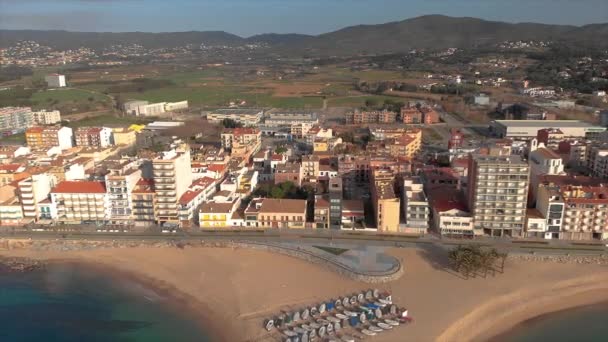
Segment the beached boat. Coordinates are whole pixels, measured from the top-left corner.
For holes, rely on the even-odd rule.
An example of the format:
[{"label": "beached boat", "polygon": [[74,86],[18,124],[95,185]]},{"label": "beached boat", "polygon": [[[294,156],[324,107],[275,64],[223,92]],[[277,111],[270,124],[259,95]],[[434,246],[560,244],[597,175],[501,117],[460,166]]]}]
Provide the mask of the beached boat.
[{"label": "beached boat", "polygon": [[321,325],[313,322],[314,323],[310,323],[310,326],[314,329],[318,329],[322,326]]},{"label": "beached boat", "polygon": [[388,305],[380,302],[374,302],[373,304],[379,307],[384,307]]},{"label": "beached boat", "polygon": [[392,301],[380,298],[379,297],[378,302],[379,302],[383,304],[388,305],[392,304]]},{"label": "beached boat", "polygon": [[292,337],[297,336],[297,333],[288,329],[282,331],[283,334],[289,337]]},{"label": "beached boat", "polygon": [[308,331],[310,331],[314,329],[314,327],[310,326],[307,324],[303,324],[300,326],[303,330]]},{"label": "beached boat", "polygon": [[354,317],[358,316],[358,314],[354,312],[348,310],[344,310],[344,312],[343,313],[348,316]]},{"label": "beached boat", "polygon": [[301,312],[300,316],[303,320],[307,320],[308,319],[310,314],[310,310],[309,309],[305,309]]},{"label": "beached boat", "polygon": [[400,323],[397,321],[389,319],[385,319],[384,322],[390,325],[394,326],[398,326]]},{"label": "beached boat", "polygon": [[372,293],[373,297],[377,299],[378,297],[379,299],[380,293],[378,289],[374,289]]},{"label": "beached boat", "polygon": [[317,323],[321,325],[326,325],[330,323],[328,320],[321,318],[319,319],[317,319],[316,322]]},{"label": "beached boat", "polygon": [[392,326],[386,323],[380,322],[377,323],[378,327],[379,327],[385,330],[389,330],[393,328]]},{"label": "beached boat", "polygon": [[381,332],[384,330],[374,325],[371,325],[367,328],[370,330],[376,332]]},{"label": "beached boat", "polygon": [[299,334],[304,334],[306,331],[303,329],[299,327],[295,327],[294,326],[293,331]]},{"label": "beached boat", "polygon": [[336,313],[335,317],[341,320],[343,320],[348,319],[347,315],[340,313]]},{"label": "beached boat", "polygon": [[355,342],[355,339],[350,336],[344,335],[346,336],[342,336],[341,339],[342,342]]},{"label": "beached boat", "polygon": [[362,329],[361,332],[366,335],[369,336],[375,336],[376,334],[377,333],[366,329]]},{"label": "beached boat", "polygon": [[[333,323],[339,323],[341,320],[338,318],[332,316],[328,316],[327,319],[329,321]],[[344,316],[345,318],[347,317],[345,316]]]},{"label": "beached boat", "polygon": [[342,305],[344,306],[348,306],[349,304],[349,299],[346,297],[345,296],[342,300]]}]

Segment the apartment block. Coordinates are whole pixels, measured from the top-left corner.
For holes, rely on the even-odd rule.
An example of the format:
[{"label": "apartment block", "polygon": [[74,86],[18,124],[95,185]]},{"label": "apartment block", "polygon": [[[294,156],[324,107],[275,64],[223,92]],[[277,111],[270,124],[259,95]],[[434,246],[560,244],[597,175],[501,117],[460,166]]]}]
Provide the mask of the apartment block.
[{"label": "apartment block", "polygon": [[472,215],[467,209],[465,199],[460,189],[440,186],[435,186],[429,191],[429,195],[432,213],[432,228],[442,236],[451,237],[471,237],[475,236],[474,221]]},{"label": "apartment block", "polygon": [[473,155],[469,159],[468,178],[468,204],[474,219],[476,234],[495,236],[508,236],[517,237],[522,236],[524,230],[529,181],[529,166],[518,156],[513,155],[507,156]]},{"label": "apartment block", "polygon": [[0,187],[0,226],[19,226],[24,224],[24,218],[23,213],[22,206],[19,200],[18,193],[18,189],[15,185],[7,184]]},{"label": "apartment block", "polygon": [[109,147],[112,143],[112,129],[105,127],[81,127],[76,129],[74,133],[75,138],[76,146],[92,147],[99,148]]},{"label": "apartment block", "polygon": [[406,124],[421,124],[423,121],[423,117],[422,112],[419,111],[418,108],[414,107],[403,107],[401,110],[401,121]]},{"label": "apartment block", "polygon": [[294,184],[299,187],[302,183],[303,174],[303,170],[299,163],[286,163],[277,165],[274,176],[274,184],[278,184],[286,182],[290,182]]},{"label": "apartment block", "polygon": [[261,132],[259,129],[251,128],[235,128],[231,129],[225,129],[221,134],[221,140],[222,148],[231,153],[231,155],[240,156],[252,155],[258,152],[261,147]]},{"label": "apartment block", "polygon": [[193,179],[190,157],[190,149],[188,145],[184,144],[177,144],[170,150],[165,152],[161,152],[152,162],[154,182],[155,186],[155,219],[159,224],[166,223],[179,224],[179,220],[178,213],[179,205],[178,201],[192,183]]},{"label": "apartment block", "polygon": [[18,188],[19,200],[22,206],[23,218],[28,222],[36,221],[40,215],[38,204],[47,199],[48,199],[54,180],[49,174],[45,173],[35,174],[18,182]]},{"label": "apartment block", "polygon": [[179,198],[179,215],[180,227],[185,228],[189,228],[199,223],[199,207],[211,198],[212,194],[216,192],[216,180],[209,177],[204,177],[193,181],[193,182],[185,193]]},{"label": "apartment block", "polygon": [[32,116],[33,124],[38,125],[50,125],[57,124],[61,122],[61,115],[59,110],[53,110],[49,111],[45,110],[37,111],[32,112]]},{"label": "apartment block", "polygon": [[136,227],[144,227],[153,225],[155,222],[155,192],[154,181],[151,179],[140,178],[131,193],[132,208],[132,214],[133,222]]},{"label": "apartment block", "polygon": [[16,134],[24,131],[28,128],[34,124],[31,108],[27,107],[5,107],[0,109],[0,133],[7,135]]},{"label": "apartment block", "polygon": [[562,158],[557,154],[551,150],[543,147],[541,147],[529,153],[530,177],[530,199],[531,203],[535,202],[541,175],[565,175],[564,167]]},{"label": "apartment block", "polygon": [[220,123],[224,120],[228,119],[240,123],[245,126],[254,126],[258,124],[262,121],[264,114],[264,110],[260,109],[220,109],[213,111],[209,112],[206,117],[209,122]]},{"label": "apartment block", "polygon": [[113,139],[113,144],[120,146],[134,146],[136,143],[136,131],[129,128],[123,128],[114,128],[112,133]]},{"label": "apartment block", "polygon": [[413,177],[404,180],[403,185],[402,197],[403,203],[403,211],[406,227],[406,233],[426,234],[429,227],[430,213],[429,202],[424,190],[422,181],[417,177]]},{"label": "apartment block", "polygon": [[378,169],[371,172],[371,177],[370,181],[371,187],[371,196],[377,228],[378,232],[399,232],[400,224],[400,200],[396,195],[394,190],[395,178],[394,173],[389,170]]},{"label": "apartment block", "polygon": [[110,215],[110,203],[104,182],[90,181],[63,181],[58,184],[51,191],[51,202],[56,209],[58,222],[65,224],[86,224],[91,223],[104,224]]},{"label": "apartment block", "polygon": [[345,115],[346,123],[349,124],[366,124],[381,123],[385,124],[390,123],[396,123],[397,113],[390,111],[363,111],[355,110],[354,112],[350,112]]},{"label": "apartment block", "polygon": [[133,211],[133,198],[132,191],[137,185],[142,176],[142,172],[139,168],[138,164],[134,161],[126,159],[109,161],[105,164],[109,173],[105,175],[105,182],[109,201],[111,209],[108,220],[110,225],[125,226],[130,226],[134,224]]}]

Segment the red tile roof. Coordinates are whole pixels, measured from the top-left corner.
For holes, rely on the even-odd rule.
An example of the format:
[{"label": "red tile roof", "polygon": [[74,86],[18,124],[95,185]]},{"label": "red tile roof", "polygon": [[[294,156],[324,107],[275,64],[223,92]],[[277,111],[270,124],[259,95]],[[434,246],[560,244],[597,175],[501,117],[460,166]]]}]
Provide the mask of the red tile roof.
[{"label": "red tile roof", "polygon": [[226,165],[222,164],[212,164],[208,166],[208,170],[214,172],[221,173],[225,171],[226,167]]},{"label": "red tile roof", "polygon": [[106,191],[105,182],[89,181],[63,181],[58,184],[52,191],[54,193],[105,193]]},{"label": "red tile roof", "polygon": [[462,211],[468,211],[464,198],[463,194],[460,190],[443,186],[438,186],[428,190],[428,196],[430,200],[431,207],[438,212],[443,212],[455,209]]},{"label": "red tile roof", "polygon": [[4,171],[11,172],[13,173],[18,171],[23,165],[22,164],[18,164],[15,163],[11,164],[0,164],[0,171]]}]

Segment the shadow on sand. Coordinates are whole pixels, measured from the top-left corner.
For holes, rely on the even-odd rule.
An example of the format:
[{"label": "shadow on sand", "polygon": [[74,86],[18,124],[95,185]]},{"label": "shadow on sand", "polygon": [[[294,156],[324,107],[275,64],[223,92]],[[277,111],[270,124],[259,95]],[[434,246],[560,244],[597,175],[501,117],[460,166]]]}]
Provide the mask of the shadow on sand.
[{"label": "shadow on sand", "polygon": [[434,244],[430,243],[419,246],[418,250],[418,254],[431,265],[434,269],[442,271],[452,275],[461,279],[466,279],[464,276],[455,270],[453,268],[450,263],[448,255],[448,250],[441,246]]}]

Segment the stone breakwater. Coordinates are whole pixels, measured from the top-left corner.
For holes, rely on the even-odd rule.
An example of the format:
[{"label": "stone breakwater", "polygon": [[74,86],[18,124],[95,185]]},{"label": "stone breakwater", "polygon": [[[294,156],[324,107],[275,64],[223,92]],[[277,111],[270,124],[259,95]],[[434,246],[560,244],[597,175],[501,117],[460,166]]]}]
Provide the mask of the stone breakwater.
[{"label": "stone breakwater", "polygon": [[585,264],[589,264],[608,265],[608,254],[596,255],[573,255],[569,254],[559,255],[550,255],[528,254],[510,254],[508,258],[509,260],[530,262],[528,261],[541,262],[568,263]]}]

